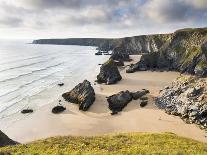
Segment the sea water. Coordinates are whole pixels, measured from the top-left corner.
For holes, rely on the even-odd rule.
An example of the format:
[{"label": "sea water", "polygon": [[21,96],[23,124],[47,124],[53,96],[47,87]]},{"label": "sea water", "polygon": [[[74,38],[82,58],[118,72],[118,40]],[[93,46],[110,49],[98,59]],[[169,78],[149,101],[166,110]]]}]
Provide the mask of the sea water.
[{"label": "sea water", "polygon": [[[95,56],[96,47],[77,46],[61,45],[47,45],[29,44],[32,40],[0,40],[0,118],[16,113],[30,104],[30,98],[54,86],[63,81],[64,78],[70,79],[72,87],[73,86],[85,79],[88,79],[89,81],[93,81],[99,67],[98,64],[103,62],[110,56]],[[49,99],[54,99],[52,95]]]}]

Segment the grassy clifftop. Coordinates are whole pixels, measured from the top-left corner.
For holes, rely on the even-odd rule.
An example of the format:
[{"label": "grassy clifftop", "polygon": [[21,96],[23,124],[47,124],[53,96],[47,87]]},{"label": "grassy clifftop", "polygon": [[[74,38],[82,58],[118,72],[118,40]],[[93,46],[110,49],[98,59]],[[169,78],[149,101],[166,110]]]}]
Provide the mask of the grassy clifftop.
[{"label": "grassy clifftop", "polygon": [[191,155],[198,154],[202,155],[207,154],[207,144],[188,139],[179,137],[174,134],[168,133],[158,134],[136,133],[132,133],[130,134],[123,134],[111,135],[92,137],[60,137],[50,138],[43,140],[36,141],[25,145],[20,145],[8,147],[1,148],[0,151],[5,153],[26,155],[33,154],[39,154],[44,155],[48,154],[55,155],[64,154],[75,155],[84,154],[89,155],[94,154],[98,155],[113,154],[124,155],[131,154],[129,155],[146,154],[187,154]]}]

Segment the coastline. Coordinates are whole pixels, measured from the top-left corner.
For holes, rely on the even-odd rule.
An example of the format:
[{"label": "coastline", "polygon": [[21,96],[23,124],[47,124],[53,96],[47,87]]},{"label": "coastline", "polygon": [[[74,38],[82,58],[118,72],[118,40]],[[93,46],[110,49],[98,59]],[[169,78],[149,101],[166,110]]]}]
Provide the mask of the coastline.
[{"label": "coastline", "polygon": [[[179,76],[179,73],[175,72],[151,72],[153,71],[138,72],[131,74],[126,74],[124,68],[121,72],[123,79],[115,85],[96,85],[91,81],[96,93],[96,100],[89,110],[86,112],[82,112],[78,110],[78,106],[64,101],[62,98],[57,96],[57,100],[54,101],[40,108],[35,110],[33,114],[26,115],[16,114],[7,119],[12,122],[3,128],[2,130],[14,140],[24,143],[48,137],[62,135],[89,136],[120,132],[172,132],[180,136],[191,138],[203,142],[207,142],[206,133],[198,128],[196,125],[190,124],[186,124],[178,117],[166,114],[165,112],[157,108],[154,103],[154,99],[158,94],[160,89],[172,82],[172,80]],[[123,90],[136,91],[134,90],[149,89],[151,93],[148,95],[150,102],[145,108],[140,108],[138,102],[140,101],[131,101],[126,108],[116,116],[111,116],[105,97]],[[61,114],[55,115],[51,113],[52,107],[58,104],[59,99],[61,99],[63,105],[67,107],[67,110]],[[47,92],[43,95],[56,95],[58,91],[64,92],[70,84],[70,81],[64,80],[65,86],[63,87],[56,87],[49,93]],[[133,56],[134,62],[138,60],[140,56]],[[40,98],[36,98],[36,102],[41,100]],[[6,118],[3,124],[7,121]]]}]

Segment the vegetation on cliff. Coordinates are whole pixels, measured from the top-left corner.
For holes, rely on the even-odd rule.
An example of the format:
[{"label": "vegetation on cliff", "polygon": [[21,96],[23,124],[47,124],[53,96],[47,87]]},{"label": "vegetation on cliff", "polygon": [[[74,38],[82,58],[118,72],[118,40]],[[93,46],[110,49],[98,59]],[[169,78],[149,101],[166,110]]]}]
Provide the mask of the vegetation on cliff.
[{"label": "vegetation on cliff", "polygon": [[44,155],[51,154],[49,155],[64,154],[68,154],[73,155],[84,154],[89,155],[93,154],[100,155],[117,154],[121,155],[121,154],[125,155],[130,154],[130,155],[145,154],[188,154],[192,155],[197,154],[207,154],[207,144],[195,141],[190,139],[179,137],[174,134],[168,133],[157,134],[141,133],[132,133],[128,134],[120,134],[103,136],[91,137],[74,137],[70,136],[66,137],[58,137],[50,138],[43,140],[36,141],[28,144],[24,144],[20,145],[1,148],[0,152],[5,152],[5,153],[26,155],[31,154],[39,154]]}]

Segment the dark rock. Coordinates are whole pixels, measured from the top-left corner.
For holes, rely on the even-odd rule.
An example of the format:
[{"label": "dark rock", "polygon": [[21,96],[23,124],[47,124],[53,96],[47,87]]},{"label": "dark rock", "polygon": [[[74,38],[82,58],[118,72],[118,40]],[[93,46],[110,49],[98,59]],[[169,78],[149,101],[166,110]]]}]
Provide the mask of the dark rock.
[{"label": "dark rock", "polygon": [[84,79],[83,83],[80,83],[76,86],[72,90],[68,92],[63,94],[62,96],[66,101],[80,105],[79,106],[79,110],[87,111],[91,105],[92,105],[95,100],[95,94],[94,90],[89,81],[85,80]]},{"label": "dark rock", "polygon": [[111,84],[115,84],[116,82],[121,80],[122,78],[117,67],[115,63],[112,59],[110,59],[101,66],[99,75],[97,75],[97,82],[100,83],[105,83],[109,85]]},{"label": "dark rock", "polygon": [[1,131],[0,132],[0,147],[8,146],[18,144],[18,143],[12,140],[6,135]]},{"label": "dark rock", "polygon": [[118,93],[108,97],[107,100],[109,104],[109,109],[113,112],[117,112],[122,111],[123,108],[132,100],[132,96],[130,92],[128,91],[122,91]]},{"label": "dark rock", "polygon": [[140,104],[140,107],[145,107],[147,105],[148,101],[146,100],[142,100]]},{"label": "dark rock", "polygon": [[112,111],[111,115],[115,115],[119,113],[116,111]]},{"label": "dark rock", "polygon": [[131,60],[128,53],[126,52],[125,48],[124,43],[121,43],[120,45],[114,48],[111,56],[111,59],[121,61],[131,61]]},{"label": "dark rock", "polygon": [[53,106],[52,113],[57,114],[62,112],[66,110],[66,108],[62,106],[55,106],[54,108]]},{"label": "dark rock", "polygon": [[96,53],[94,54],[96,55],[102,55],[102,52],[98,52]]},{"label": "dark rock", "polygon": [[60,87],[65,85],[63,84],[65,83],[59,83],[58,86],[60,86]]},{"label": "dark rock", "polygon": [[133,92],[131,93],[134,100],[136,100],[149,93],[149,91],[147,90],[143,90],[141,91]]},{"label": "dark rock", "polygon": [[22,114],[33,113],[33,110],[31,109],[23,109],[21,112]]}]

